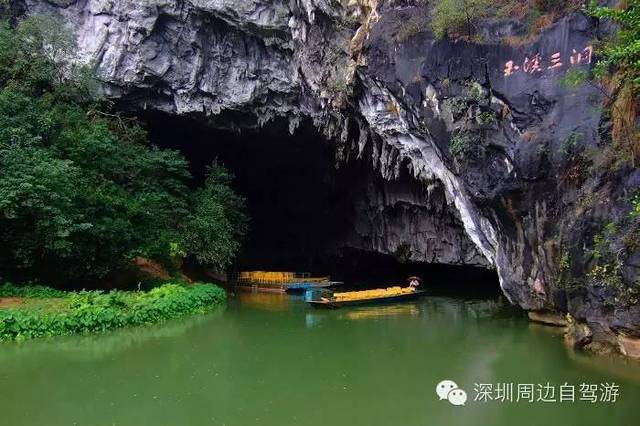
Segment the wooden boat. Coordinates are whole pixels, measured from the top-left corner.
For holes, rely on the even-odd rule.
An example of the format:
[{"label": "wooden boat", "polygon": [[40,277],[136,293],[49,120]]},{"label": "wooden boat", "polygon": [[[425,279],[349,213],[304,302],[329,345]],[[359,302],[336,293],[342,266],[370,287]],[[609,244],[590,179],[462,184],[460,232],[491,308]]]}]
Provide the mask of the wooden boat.
[{"label": "wooden boat", "polygon": [[339,308],[345,306],[352,306],[370,304],[379,304],[401,302],[416,299],[425,295],[427,291],[419,290],[414,290],[410,292],[401,293],[376,297],[372,297],[346,300],[340,300],[334,296],[331,292],[323,291],[316,291],[310,290],[305,293],[305,301],[314,307],[331,308]]},{"label": "wooden boat", "polygon": [[236,288],[245,291],[274,292],[279,293],[301,291],[312,289],[326,288],[342,284],[342,282],[335,281],[331,281],[329,276],[319,277],[313,277],[308,273],[284,272],[258,271],[245,271],[240,273],[236,279]]}]

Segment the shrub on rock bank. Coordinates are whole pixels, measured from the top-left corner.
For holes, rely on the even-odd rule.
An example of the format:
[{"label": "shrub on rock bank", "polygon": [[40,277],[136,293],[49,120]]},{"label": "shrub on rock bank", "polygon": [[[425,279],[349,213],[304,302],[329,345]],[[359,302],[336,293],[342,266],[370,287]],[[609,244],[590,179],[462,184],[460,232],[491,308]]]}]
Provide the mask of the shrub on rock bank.
[{"label": "shrub on rock bank", "polygon": [[107,293],[100,291],[61,292],[43,287],[38,287],[37,291],[27,291],[22,288],[6,284],[0,287],[0,297],[25,297],[23,303],[14,307],[0,309],[0,341],[21,340],[38,337],[103,331],[126,326],[150,324],[183,316],[188,314],[204,312],[214,306],[224,302],[226,295],[222,289],[212,284],[197,284],[186,286],[175,284],[165,284],[146,292],[111,291]]}]

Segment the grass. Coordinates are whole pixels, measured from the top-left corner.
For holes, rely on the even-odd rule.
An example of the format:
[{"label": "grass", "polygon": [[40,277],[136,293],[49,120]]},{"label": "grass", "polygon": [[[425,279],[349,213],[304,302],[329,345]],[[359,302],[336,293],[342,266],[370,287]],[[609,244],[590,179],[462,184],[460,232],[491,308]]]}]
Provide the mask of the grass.
[{"label": "grass", "polygon": [[22,287],[6,284],[0,286],[0,297],[12,302],[4,306],[0,303],[0,341],[23,340],[38,337],[100,332],[121,327],[156,323],[190,314],[204,312],[217,305],[223,303],[226,297],[223,289],[211,284],[202,284],[186,285],[168,283],[148,291],[115,291],[107,292],[97,291],[63,292],[42,286]]}]

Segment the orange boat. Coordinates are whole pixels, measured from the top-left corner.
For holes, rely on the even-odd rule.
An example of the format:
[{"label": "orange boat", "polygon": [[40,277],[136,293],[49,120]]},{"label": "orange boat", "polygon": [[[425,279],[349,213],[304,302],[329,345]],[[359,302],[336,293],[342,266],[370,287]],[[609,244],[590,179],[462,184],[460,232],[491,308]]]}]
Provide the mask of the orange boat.
[{"label": "orange boat", "polygon": [[390,303],[398,301],[412,300],[421,297],[427,293],[422,290],[417,290],[413,287],[404,287],[394,286],[383,289],[377,289],[338,293],[332,293],[324,291],[318,291],[308,290],[305,294],[305,301],[311,305],[316,307],[337,308],[345,306],[381,303]]}]

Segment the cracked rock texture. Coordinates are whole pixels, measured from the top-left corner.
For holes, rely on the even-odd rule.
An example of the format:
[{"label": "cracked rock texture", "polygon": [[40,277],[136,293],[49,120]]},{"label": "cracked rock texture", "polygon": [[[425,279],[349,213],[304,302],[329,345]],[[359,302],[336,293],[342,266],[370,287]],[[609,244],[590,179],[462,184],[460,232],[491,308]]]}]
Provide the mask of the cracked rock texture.
[{"label": "cracked rock texture", "polygon": [[[118,100],[118,106],[132,110],[151,109],[190,116],[212,126],[236,129],[255,128],[279,116],[288,119],[293,132],[302,119],[309,118],[336,147],[337,161],[348,167],[351,158],[365,158],[386,183],[363,185],[353,234],[345,238],[359,248],[386,253],[407,252],[413,260],[484,265],[497,269],[501,288],[509,300],[528,310],[567,312],[610,338],[640,334],[640,313],[636,302],[611,304],[612,290],[595,284],[569,290],[559,284],[561,257],[571,255],[571,275],[583,278],[594,263],[589,247],[602,221],[628,214],[623,201],[640,182],[637,169],[624,170],[608,181],[597,174],[582,178],[579,185],[567,178],[580,153],[600,149],[607,141],[600,91],[587,84],[571,90],[559,84],[569,68],[588,69],[593,63],[588,47],[598,35],[598,24],[580,12],[563,17],[528,44],[514,47],[497,41],[478,44],[463,41],[435,40],[428,27],[429,11],[422,2],[370,0],[333,1],[329,0],[146,0],[25,0],[27,13],[59,14],[78,35],[78,59],[95,63],[107,95]],[[487,41],[518,31],[519,23],[510,22],[480,28]],[[625,283],[638,282],[638,262],[626,262],[623,273]]]}]

